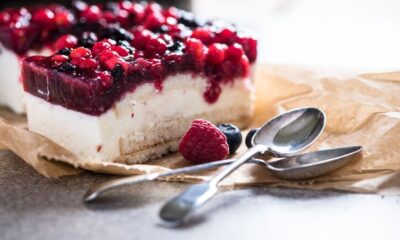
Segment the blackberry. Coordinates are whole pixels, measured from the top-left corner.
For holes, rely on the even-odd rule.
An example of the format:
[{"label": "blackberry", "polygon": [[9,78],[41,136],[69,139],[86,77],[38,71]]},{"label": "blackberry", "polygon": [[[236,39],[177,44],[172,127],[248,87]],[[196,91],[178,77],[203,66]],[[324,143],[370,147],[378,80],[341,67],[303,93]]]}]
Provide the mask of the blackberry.
[{"label": "blackberry", "polygon": [[113,70],[112,69],[111,74],[115,80],[118,80],[122,78],[124,74],[124,71],[120,64],[117,64]]},{"label": "blackberry", "polygon": [[184,45],[181,41],[174,41],[172,45],[169,45],[167,49],[172,52],[182,52],[185,46]]},{"label": "blackberry", "polygon": [[63,72],[70,72],[74,70],[75,68],[76,67],[69,62],[65,62],[63,63],[58,67],[58,71]]},{"label": "blackberry", "polygon": [[234,125],[230,124],[221,124],[216,127],[221,130],[227,138],[227,140],[229,147],[229,154],[232,154],[236,152],[240,146],[242,141],[242,135],[240,129]]},{"label": "blackberry", "polygon": [[129,52],[131,55],[134,51],[134,49],[128,41],[124,40],[119,40],[117,43],[117,44],[126,48]]},{"label": "blackberry", "polygon": [[85,48],[90,48],[96,43],[98,39],[95,33],[91,32],[83,32],[80,38],[79,39],[79,44],[82,46],[87,47]]},{"label": "blackberry", "polygon": [[58,54],[59,54],[67,56],[69,56],[72,50],[73,49],[68,48],[64,48],[60,50],[59,49]]},{"label": "blackberry", "polygon": [[118,41],[122,40],[129,41],[133,40],[133,35],[129,32],[122,28],[118,25],[114,24],[110,24],[109,27],[108,25],[104,31],[104,38],[110,38],[115,40]]},{"label": "blackberry", "polygon": [[178,23],[180,23],[192,29],[205,25],[203,24],[205,23],[196,18],[195,17],[192,13],[187,12],[183,11],[181,11],[181,15],[178,19]]}]

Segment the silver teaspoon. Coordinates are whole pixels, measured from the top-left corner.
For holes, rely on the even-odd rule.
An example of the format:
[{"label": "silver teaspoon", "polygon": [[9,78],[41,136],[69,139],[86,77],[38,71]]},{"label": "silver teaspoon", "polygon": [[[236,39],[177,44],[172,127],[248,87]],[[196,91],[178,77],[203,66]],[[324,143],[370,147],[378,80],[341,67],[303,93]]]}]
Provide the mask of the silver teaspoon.
[{"label": "silver teaspoon", "polygon": [[177,226],[183,223],[189,216],[192,211],[201,206],[213,197],[218,192],[218,184],[225,178],[242,165],[246,163],[256,155],[268,153],[272,155],[282,157],[295,155],[297,153],[303,151],[313,143],[314,143],[324,128],[326,120],[325,115],[322,111],[316,108],[303,108],[290,111],[276,117],[269,121],[256,132],[252,139],[252,147],[235,161],[218,173],[209,181],[202,183],[193,185],[185,191],[165,204],[162,208],[159,215],[165,222],[173,226]]},{"label": "silver teaspoon", "polygon": [[[271,162],[266,162],[263,160],[253,158],[247,163],[257,164],[265,167],[275,174],[277,176],[284,179],[293,180],[300,180],[317,177],[333,171],[343,166],[352,160],[352,156],[358,153],[363,149],[359,146],[353,146],[355,147],[338,148],[313,152],[275,160]],[[101,195],[113,189],[124,186],[131,185],[154,180],[164,177],[200,171],[230,164],[237,159],[228,159],[215,162],[208,163],[176,169],[161,173],[156,173],[122,178],[109,181],[103,183],[95,186],[87,191],[84,197],[84,202],[90,202],[96,199]]]}]

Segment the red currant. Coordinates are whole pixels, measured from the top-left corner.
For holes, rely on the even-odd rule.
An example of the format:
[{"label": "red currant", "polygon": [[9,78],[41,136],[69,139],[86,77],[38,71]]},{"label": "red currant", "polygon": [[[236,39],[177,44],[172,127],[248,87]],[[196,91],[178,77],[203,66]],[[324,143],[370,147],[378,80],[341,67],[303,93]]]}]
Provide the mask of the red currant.
[{"label": "red currant", "polygon": [[57,50],[60,50],[64,48],[73,48],[77,47],[78,43],[78,39],[74,36],[69,34],[65,35],[64,35],[59,38],[58,39],[54,44],[54,48]]},{"label": "red currant", "polygon": [[82,11],[81,16],[82,18],[86,19],[86,21],[90,22],[94,22],[99,21],[102,17],[102,13],[99,7],[95,5],[91,5],[91,6]]},{"label": "red currant", "polygon": [[225,51],[227,48],[228,47],[224,44],[217,43],[210,45],[208,50],[207,57],[207,61],[216,65],[222,63],[225,59]]}]

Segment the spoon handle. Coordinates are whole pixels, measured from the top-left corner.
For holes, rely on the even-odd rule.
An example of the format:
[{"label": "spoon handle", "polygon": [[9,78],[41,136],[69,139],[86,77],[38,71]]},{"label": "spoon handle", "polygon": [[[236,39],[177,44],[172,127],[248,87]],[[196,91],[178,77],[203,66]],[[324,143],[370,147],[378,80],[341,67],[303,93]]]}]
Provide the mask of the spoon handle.
[{"label": "spoon handle", "polygon": [[177,226],[182,224],[190,214],[193,210],[203,205],[209,200],[217,193],[218,189],[218,183],[242,165],[252,159],[252,157],[259,153],[263,153],[268,149],[265,147],[260,145],[256,145],[243,154],[235,161],[221,171],[210,180],[202,183],[193,185],[185,191],[165,204],[160,211],[159,215],[162,220],[166,223],[172,226]]},{"label": "spoon handle", "polygon": [[[88,202],[92,201],[102,194],[108,191],[119,187],[136,184],[140,183],[154,180],[159,178],[164,177],[194,172],[211,169],[217,167],[227,165],[237,160],[235,159],[227,159],[225,160],[217,161],[208,163],[191,166],[176,169],[161,173],[157,173],[135,176],[126,177],[108,181],[95,186],[89,189],[85,194],[83,200],[84,202]],[[266,164],[263,160],[253,159],[249,162],[264,165]]]}]

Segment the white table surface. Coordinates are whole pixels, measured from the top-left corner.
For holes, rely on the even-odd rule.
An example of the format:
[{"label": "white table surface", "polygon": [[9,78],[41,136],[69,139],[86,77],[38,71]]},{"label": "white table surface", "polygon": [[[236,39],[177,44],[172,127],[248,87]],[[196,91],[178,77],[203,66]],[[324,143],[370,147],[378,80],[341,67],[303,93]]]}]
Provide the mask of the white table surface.
[{"label": "white table surface", "polygon": [[[171,229],[161,226],[157,217],[158,209],[164,201],[183,190],[187,185],[158,182],[140,185],[117,191],[100,203],[87,206],[81,203],[81,196],[90,185],[107,180],[107,175],[89,174],[57,180],[50,180],[42,177],[12,153],[0,150],[0,239],[166,239],[306,239],[400,239],[400,197],[354,194],[329,191],[320,192],[299,190],[258,188],[233,191],[221,194],[207,205],[188,226],[180,229]],[[400,50],[400,1],[388,0],[323,1],[300,0],[275,0],[271,1],[255,0],[242,1],[224,0],[195,0],[193,4],[195,11],[204,16],[228,18],[252,28],[260,35],[260,58],[261,62],[351,67],[394,68],[399,66]]]}]

